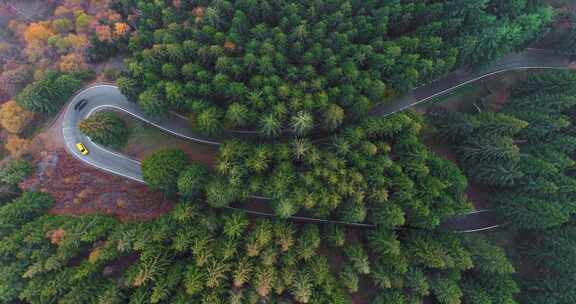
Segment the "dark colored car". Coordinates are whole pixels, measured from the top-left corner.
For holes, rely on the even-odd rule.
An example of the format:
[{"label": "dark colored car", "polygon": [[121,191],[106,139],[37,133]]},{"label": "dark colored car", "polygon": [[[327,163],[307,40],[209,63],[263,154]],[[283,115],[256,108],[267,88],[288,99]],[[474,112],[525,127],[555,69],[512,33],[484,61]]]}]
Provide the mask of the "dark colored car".
[{"label": "dark colored car", "polygon": [[80,101],[75,104],[74,109],[74,110],[78,110],[79,106],[85,102],[86,101],[85,99],[81,99]]},{"label": "dark colored car", "polygon": [[75,110],[80,111],[87,105],[87,100],[85,99],[83,99],[79,101],[75,106]]}]

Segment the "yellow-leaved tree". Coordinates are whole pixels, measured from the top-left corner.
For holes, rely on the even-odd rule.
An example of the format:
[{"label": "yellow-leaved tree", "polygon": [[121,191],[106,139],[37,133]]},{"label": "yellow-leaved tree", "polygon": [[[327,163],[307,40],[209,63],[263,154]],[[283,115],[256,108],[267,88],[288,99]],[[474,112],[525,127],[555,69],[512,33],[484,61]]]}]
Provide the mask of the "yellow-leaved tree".
[{"label": "yellow-leaved tree", "polygon": [[6,139],[5,148],[9,152],[11,156],[15,158],[19,158],[30,151],[32,145],[31,141],[12,134],[9,134]]},{"label": "yellow-leaved tree", "polygon": [[34,62],[41,58],[43,53],[46,49],[49,38],[55,35],[53,31],[50,26],[50,22],[31,23],[24,31],[23,35],[27,45],[26,48],[26,53],[28,56],[30,61]]},{"label": "yellow-leaved tree", "polygon": [[115,34],[118,37],[122,37],[126,35],[129,32],[130,28],[128,24],[122,22],[118,22],[114,24]]},{"label": "yellow-leaved tree", "polygon": [[34,118],[34,113],[26,110],[19,106],[14,100],[10,100],[2,105],[0,108],[0,125],[9,132],[14,134],[18,134],[22,132],[25,128]]},{"label": "yellow-leaved tree", "polygon": [[76,72],[80,70],[85,67],[85,64],[84,57],[78,54],[74,53],[66,55],[62,56],[61,57],[60,66],[60,70],[62,71],[71,73]]}]

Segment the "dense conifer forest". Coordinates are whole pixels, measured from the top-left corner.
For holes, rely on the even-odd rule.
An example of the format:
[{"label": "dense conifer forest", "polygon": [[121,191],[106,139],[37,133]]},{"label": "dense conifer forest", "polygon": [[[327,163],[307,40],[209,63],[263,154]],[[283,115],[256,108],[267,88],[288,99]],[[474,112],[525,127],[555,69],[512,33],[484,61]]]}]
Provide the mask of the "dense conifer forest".
[{"label": "dense conifer forest", "polygon": [[[359,290],[362,281],[377,293],[372,303],[420,303],[425,296],[433,295],[439,303],[475,303],[476,299],[498,303],[509,303],[518,288],[511,275],[515,270],[501,250],[479,236],[464,237],[443,231],[417,230],[404,230],[397,232],[384,228],[362,233],[339,226],[304,225],[266,219],[252,220],[241,213],[220,213],[201,208],[192,202],[180,202],[171,213],[149,222],[120,223],[111,217],[96,215],[77,217],[43,215],[53,200],[41,193],[25,192],[22,196],[0,208],[2,231],[0,245],[1,279],[0,300],[7,304],[20,299],[29,303],[169,303],[258,303],[265,299],[269,303],[350,303],[352,294]],[[342,261],[334,262],[335,255]]]},{"label": "dense conifer forest", "polygon": [[476,182],[495,188],[496,192],[492,198],[493,202],[505,218],[519,228],[530,228],[535,229],[556,227],[568,222],[575,211],[572,201],[576,196],[576,181],[573,170],[574,162],[572,156],[576,148],[576,140],[574,126],[574,107],[576,103],[576,75],[571,72],[538,74],[515,88],[511,99],[499,113],[485,112],[475,115],[455,113],[442,113],[433,119],[437,124],[442,137],[453,143],[455,152],[468,176]]},{"label": "dense conifer forest", "polygon": [[573,292],[564,287],[575,278],[571,269],[575,247],[573,243],[574,227],[573,215],[576,211],[574,204],[576,197],[576,180],[574,174],[576,140],[574,127],[576,99],[576,74],[572,72],[546,72],[532,77],[515,88],[511,99],[499,113],[485,112],[477,114],[437,113],[434,118],[440,135],[452,144],[464,171],[473,181],[490,187],[493,192],[491,203],[511,226],[520,230],[523,235],[517,236],[520,250],[517,259],[525,255],[536,270],[525,277],[526,291],[522,297],[527,303],[571,303],[574,298]]},{"label": "dense conifer forest", "polygon": [[399,114],[384,120],[378,119],[368,120],[365,124],[348,128],[331,138],[325,145],[316,146],[307,139],[296,139],[286,144],[251,144],[238,141],[225,142],[220,148],[215,173],[211,176],[196,170],[191,175],[187,168],[188,160],[181,151],[160,151],[148,157],[143,164],[144,178],[148,184],[169,194],[187,193],[191,183],[204,184],[194,193],[196,197],[205,198],[210,206],[220,208],[255,195],[269,196],[275,213],[282,218],[292,216],[302,209],[317,217],[326,218],[337,218],[347,222],[370,222],[379,226],[390,228],[406,225],[425,228],[434,228],[444,219],[469,209],[470,205],[464,195],[467,181],[458,168],[448,161],[428,150],[419,139],[422,124],[418,115]]},{"label": "dense conifer forest", "polygon": [[126,14],[138,10],[138,18],[134,25],[139,33],[131,37],[128,45],[131,55],[127,62],[128,72],[118,82],[124,94],[141,105],[151,115],[165,115],[172,110],[190,113],[196,129],[215,135],[225,129],[256,129],[263,136],[276,137],[286,130],[298,135],[305,135],[315,127],[333,130],[346,121],[359,119],[365,116],[370,107],[416,86],[437,78],[458,67],[488,63],[511,51],[521,49],[543,33],[544,25],[551,20],[551,11],[538,1],[464,1],[261,1],[242,0],[238,1],[178,1],[176,7],[164,1],[120,1],[119,6]]},{"label": "dense conifer forest", "polygon": [[[573,288],[576,245],[575,213],[576,75],[573,71],[531,72],[525,81],[514,84],[510,97],[499,112],[477,106],[475,111],[459,112],[451,109],[423,111],[408,110],[385,117],[368,116],[370,109],[457,70],[474,73],[505,56],[532,46],[563,18],[571,16],[541,0],[117,0],[95,1],[48,1],[54,12],[44,20],[11,22],[11,37],[24,43],[25,60],[31,65],[17,77],[16,60],[3,60],[6,50],[0,42],[0,93],[10,92],[0,107],[0,136],[11,154],[0,160],[0,303],[13,304],[117,304],[188,303],[213,304],[368,304],[514,304],[573,304],[576,300]],[[27,179],[59,179],[45,174],[47,165],[38,155],[44,153],[32,137],[43,130],[23,131],[37,115],[58,125],[58,117],[68,101],[91,97],[72,97],[79,88],[95,79],[97,83],[115,83],[124,96],[157,123],[188,118],[191,130],[209,139],[217,151],[214,161],[192,161],[188,150],[154,144],[154,152],[140,158],[120,155],[139,168],[144,186],[166,199],[168,207],[147,220],[115,217],[112,211],[60,214],[53,210],[60,203],[79,208],[82,202],[49,195],[44,184],[29,186]],[[78,133],[102,150],[74,156],[83,160],[108,149],[118,156],[133,131],[126,119],[104,110],[78,121]],[[502,224],[497,233],[461,233],[442,225],[477,208],[467,194],[476,185],[490,193],[484,207],[494,210]],[[569,29],[554,54],[574,55],[574,29]],[[424,136],[432,136],[455,155],[455,159],[436,153]],[[256,203],[273,214],[258,216],[244,210]],[[118,198],[114,208],[125,208],[127,204]],[[118,70],[105,69],[106,64],[117,64]],[[307,222],[301,217],[328,222]]]}]

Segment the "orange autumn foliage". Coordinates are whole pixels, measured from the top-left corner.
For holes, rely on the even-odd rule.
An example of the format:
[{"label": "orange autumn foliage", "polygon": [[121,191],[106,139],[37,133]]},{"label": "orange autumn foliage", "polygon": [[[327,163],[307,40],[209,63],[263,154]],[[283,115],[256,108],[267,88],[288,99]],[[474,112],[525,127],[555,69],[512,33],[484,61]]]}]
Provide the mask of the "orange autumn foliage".
[{"label": "orange autumn foliage", "polygon": [[15,158],[19,158],[30,151],[32,144],[30,140],[24,139],[12,134],[8,134],[5,145],[5,149],[9,152],[11,156]]},{"label": "orange autumn foliage", "polygon": [[50,240],[51,244],[58,246],[62,241],[66,234],[65,230],[61,228],[60,228],[58,229],[57,229],[50,231],[48,236]]},{"label": "orange autumn foliage", "polygon": [[10,100],[2,105],[0,108],[0,125],[10,133],[18,134],[23,131],[26,126],[34,119],[34,113],[25,110],[18,105],[14,100]]},{"label": "orange autumn foliage", "polygon": [[55,34],[50,27],[50,22],[41,22],[39,23],[32,23],[24,30],[23,37],[26,42],[27,46],[25,51],[30,61],[34,62],[40,59],[46,50],[47,43],[49,38],[55,35]]},{"label": "orange autumn foliage", "polygon": [[126,23],[118,22],[114,24],[115,34],[115,35],[121,37],[125,36],[128,32],[129,32],[130,28]]},{"label": "orange autumn foliage", "polygon": [[72,73],[77,72],[86,66],[86,62],[84,60],[84,56],[83,56],[79,54],[74,53],[66,55],[60,57],[60,70],[64,72]]},{"label": "orange autumn foliage", "polygon": [[197,23],[201,23],[203,20],[204,15],[206,7],[197,7],[193,9],[193,12],[192,12],[195,17],[195,22]]},{"label": "orange autumn foliage", "polygon": [[60,64],[60,70],[64,72],[68,72],[71,73],[76,72],[85,67],[85,61],[83,56],[75,53],[65,55],[61,57]]},{"label": "orange autumn foliage", "polygon": [[224,45],[224,49],[228,51],[232,52],[236,50],[236,44],[230,41],[225,41]]},{"label": "orange autumn foliage", "polygon": [[30,45],[38,45],[46,43],[49,37],[53,36],[55,34],[46,24],[40,23],[33,23],[28,26],[24,32],[24,38],[26,42]]}]

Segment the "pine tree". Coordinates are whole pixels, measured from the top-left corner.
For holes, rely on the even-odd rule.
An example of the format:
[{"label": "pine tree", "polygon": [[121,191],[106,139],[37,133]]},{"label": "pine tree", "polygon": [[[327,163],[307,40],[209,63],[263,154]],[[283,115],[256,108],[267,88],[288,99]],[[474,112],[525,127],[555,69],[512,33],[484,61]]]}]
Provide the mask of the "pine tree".
[{"label": "pine tree", "polygon": [[514,186],[521,181],[525,174],[520,169],[517,163],[511,162],[503,162],[501,163],[483,163],[466,170],[472,173],[474,171],[473,179],[482,184],[500,187],[509,187]]},{"label": "pine tree", "polygon": [[359,278],[356,272],[350,265],[346,265],[343,269],[339,274],[340,278],[350,293],[355,293],[358,291],[359,285]]},{"label": "pine tree", "polygon": [[275,282],[277,274],[276,273],[275,268],[269,267],[258,267],[255,272],[252,281],[252,283],[258,294],[262,297],[267,297],[270,293]]},{"label": "pine tree", "polygon": [[224,216],[223,221],[224,219],[224,232],[225,236],[232,239],[236,239],[241,237],[249,223],[247,218],[246,218],[245,214],[239,212],[235,212],[227,216]]},{"label": "pine tree", "polygon": [[466,141],[457,150],[462,160],[468,163],[489,162],[496,162],[500,163],[518,161],[520,154],[520,150],[514,143],[513,139],[509,137],[473,137]]},{"label": "pine tree", "polygon": [[308,260],[315,255],[316,252],[320,245],[321,240],[320,235],[319,228],[315,225],[306,225],[303,230],[301,235],[297,242],[296,248],[295,248],[301,258],[305,260]]},{"label": "pine tree", "polygon": [[269,168],[272,156],[272,152],[270,150],[268,146],[263,145],[259,145],[254,149],[252,154],[246,161],[246,165],[248,168],[256,173],[261,174]]},{"label": "pine tree", "polygon": [[205,185],[209,178],[210,174],[208,170],[205,166],[198,164],[193,163],[183,170],[179,174],[177,181],[177,187],[180,195],[184,196],[188,198],[196,197],[202,195],[205,191]]},{"label": "pine tree", "polygon": [[506,256],[504,252],[501,248],[491,244],[486,240],[480,237],[470,236],[465,239],[466,246],[471,253],[474,263],[474,270],[483,272],[488,274],[492,273],[501,274],[510,274],[516,272],[513,266]]},{"label": "pine tree", "polygon": [[279,119],[273,114],[266,114],[260,117],[260,125],[259,130],[260,134],[261,134],[267,137],[274,137],[279,136],[282,130],[282,125]]},{"label": "pine tree", "polygon": [[478,115],[474,117],[477,121],[477,122],[481,127],[477,131],[481,133],[481,136],[489,137],[512,136],[520,132],[524,128],[528,127],[528,123],[517,118],[516,117],[500,113],[488,112],[483,112]]},{"label": "pine tree", "polygon": [[284,252],[288,251],[294,245],[295,241],[294,237],[295,229],[294,225],[288,222],[274,222],[274,231],[276,242],[276,244],[280,246],[281,251]]},{"label": "pine tree", "polygon": [[198,129],[203,132],[207,134],[212,135],[218,134],[222,130],[221,117],[222,115],[219,110],[215,107],[209,107],[198,113],[195,120],[197,124]]},{"label": "pine tree", "polygon": [[168,105],[162,98],[162,97],[156,88],[149,88],[142,92],[138,97],[138,103],[146,114],[155,117],[165,117],[168,112]]},{"label": "pine tree", "polygon": [[209,205],[215,208],[221,208],[227,206],[234,201],[235,201],[238,196],[237,190],[230,186],[228,182],[222,178],[216,178],[211,180],[206,187],[206,191],[207,201]]},{"label": "pine tree", "polygon": [[325,111],[324,118],[324,126],[325,128],[330,130],[334,130],[340,126],[343,123],[345,115],[344,111],[339,105],[333,104],[328,107],[329,108]]},{"label": "pine tree", "polygon": [[543,229],[561,225],[569,220],[570,215],[566,213],[567,209],[562,206],[562,202],[556,201],[543,200],[538,198],[530,197],[521,194],[513,195],[512,193],[509,195],[505,195],[494,198],[499,213],[512,222],[515,227],[533,229]]},{"label": "pine tree", "polygon": [[396,233],[385,230],[375,230],[368,233],[368,239],[370,247],[374,252],[380,256],[392,255],[396,255],[400,254],[400,242],[397,238]]},{"label": "pine tree", "polygon": [[314,124],[313,116],[309,113],[307,112],[301,111],[296,114],[296,115],[292,117],[290,122],[291,130],[296,134],[301,136],[306,134],[313,128]]},{"label": "pine tree", "polygon": [[309,303],[312,292],[312,286],[310,276],[307,272],[303,271],[297,271],[293,282],[291,288],[292,293],[297,301],[303,303]]},{"label": "pine tree", "polygon": [[34,169],[33,165],[29,162],[25,160],[14,160],[4,164],[0,169],[0,182],[9,185],[15,186],[21,182],[32,173]]},{"label": "pine tree", "polygon": [[253,269],[252,262],[246,257],[244,257],[238,261],[232,274],[233,282],[234,287],[239,288],[243,286],[246,283],[250,281]]},{"label": "pine tree", "polygon": [[206,287],[213,289],[221,286],[225,283],[222,281],[225,280],[230,269],[230,265],[229,265],[222,261],[212,260],[206,267]]},{"label": "pine tree", "polygon": [[354,270],[360,274],[370,274],[370,265],[368,260],[368,256],[364,249],[360,243],[354,243],[344,248],[344,251],[346,256],[350,262]]},{"label": "pine tree", "polygon": [[193,264],[189,264],[186,273],[184,277],[184,286],[188,295],[192,296],[200,294],[203,290],[205,285],[205,275],[198,267]]},{"label": "pine tree", "polygon": [[179,150],[173,149],[166,149],[155,152],[147,157],[142,162],[142,174],[144,180],[150,188],[164,191],[168,195],[176,193],[177,189],[177,182],[180,172],[185,169],[189,162],[189,160],[186,154]]},{"label": "pine tree", "polygon": [[431,282],[431,289],[436,299],[439,303],[446,304],[457,304],[461,303],[461,299],[463,294],[458,284],[459,283],[449,276],[445,275],[437,275]]},{"label": "pine tree", "polygon": [[346,230],[343,226],[332,224],[330,224],[326,226],[326,230],[324,233],[328,241],[328,244],[333,247],[343,247],[346,241]]},{"label": "pine tree", "polygon": [[429,289],[429,285],[428,280],[426,276],[422,270],[418,268],[413,267],[408,270],[406,277],[406,287],[410,290],[412,294],[415,294],[421,297],[428,296],[430,292]]},{"label": "pine tree", "polygon": [[243,104],[237,103],[232,103],[228,108],[225,115],[225,127],[232,128],[243,127],[247,125],[249,118],[249,112],[247,108]]},{"label": "pine tree", "polygon": [[408,303],[404,295],[399,292],[395,290],[390,290],[392,291],[386,291],[377,295],[373,302],[373,304],[406,304]]},{"label": "pine tree", "polygon": [[302,138],[297,138],[291,142],[291,146],[293,151],[293,156],[296,161],[301,161],[310,151],[313,148],[311,143],[310,143],[308,139]]}]

